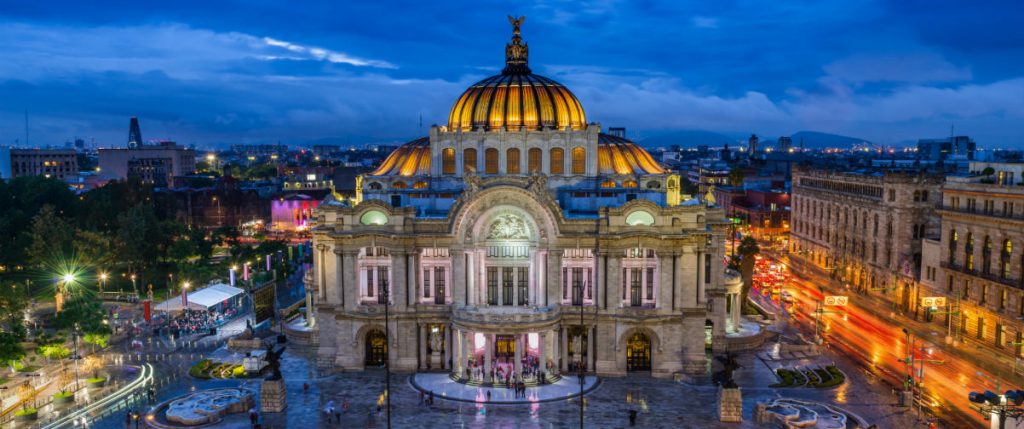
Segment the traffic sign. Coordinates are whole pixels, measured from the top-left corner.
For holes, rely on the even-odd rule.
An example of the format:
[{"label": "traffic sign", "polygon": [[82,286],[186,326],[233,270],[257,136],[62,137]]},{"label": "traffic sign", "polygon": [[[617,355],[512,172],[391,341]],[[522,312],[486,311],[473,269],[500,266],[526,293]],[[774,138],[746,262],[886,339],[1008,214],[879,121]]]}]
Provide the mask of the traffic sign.
[{"label": "traffic sign", "polygon": [[824,305],[829,306],[846,306],[848,303],[848,296],[826,296],[824,300]]},{"label": "traffic sign", "polygon": [[946,297],[922,297],[922,306],[927,307],[946,307]]}]

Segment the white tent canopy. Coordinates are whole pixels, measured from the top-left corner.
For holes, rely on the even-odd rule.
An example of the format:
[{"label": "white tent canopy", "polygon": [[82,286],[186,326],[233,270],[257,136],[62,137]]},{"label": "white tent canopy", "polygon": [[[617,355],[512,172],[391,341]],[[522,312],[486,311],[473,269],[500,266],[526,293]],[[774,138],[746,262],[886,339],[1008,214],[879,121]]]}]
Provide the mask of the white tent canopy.
[{"label": "white tent canopy", "polygon": [[[228,300],[244,293],[242,289],[230,286],[226,284],[215,284],[194,292],[188,293],[188,299],[189,309],[200,310],[206,310]],[[162,311],[182,311],[181,295],[178,295],[157,305],[156,309]]]}]

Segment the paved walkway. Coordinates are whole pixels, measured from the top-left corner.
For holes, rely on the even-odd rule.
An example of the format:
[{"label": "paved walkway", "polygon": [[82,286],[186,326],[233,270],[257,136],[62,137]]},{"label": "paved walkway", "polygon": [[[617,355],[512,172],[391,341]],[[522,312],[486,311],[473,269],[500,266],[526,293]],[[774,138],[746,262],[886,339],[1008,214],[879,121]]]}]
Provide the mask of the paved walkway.
[{"label": "paved walkway", "polygon": [[[447,373],[419,373],[410,377],[410,382],[414,388],[427,393],[433,392],[436,399],[446,399],[456,401],[479,403],[502,404],[523,404],[564,400],[570,398],[579,396],[581,391],[577,376],[564,377],[555,383],[534,387],[526,387],[526,398],[515,397],[515,390],[502,387],[487,387],[473,386],[457,382],[451,379]],[[587,376],[583,389],[584,393],[588,393],[599,386],[599,379],[594,376]],[[492,393],[488,399],[487,392]]]}]

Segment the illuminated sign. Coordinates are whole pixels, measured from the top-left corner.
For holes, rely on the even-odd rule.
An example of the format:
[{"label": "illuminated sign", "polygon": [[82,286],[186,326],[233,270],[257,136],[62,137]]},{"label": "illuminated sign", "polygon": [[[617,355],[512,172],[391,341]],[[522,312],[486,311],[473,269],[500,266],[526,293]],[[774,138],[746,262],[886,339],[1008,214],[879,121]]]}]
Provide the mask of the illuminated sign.
[{"label": "illuminated sign", "polygon": [[824,305],[829,306],[846,306],[848,303],[848,296],[826,296],[824,300]]}]

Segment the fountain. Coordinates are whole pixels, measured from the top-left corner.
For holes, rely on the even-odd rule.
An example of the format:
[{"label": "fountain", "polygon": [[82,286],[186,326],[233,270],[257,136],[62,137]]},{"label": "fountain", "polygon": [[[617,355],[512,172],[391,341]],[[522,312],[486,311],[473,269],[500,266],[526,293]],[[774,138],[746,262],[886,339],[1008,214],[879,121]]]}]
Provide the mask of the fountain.
[{"label": "fountain", "polygon": [[255,406],[255,392],[245,388],[220,388],[204,390],[178,397],[157,405],[147,418],[149,426],[165,429],[211,425],[219,423],[224,415],[238,413],[244,413]]}]

